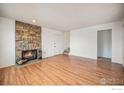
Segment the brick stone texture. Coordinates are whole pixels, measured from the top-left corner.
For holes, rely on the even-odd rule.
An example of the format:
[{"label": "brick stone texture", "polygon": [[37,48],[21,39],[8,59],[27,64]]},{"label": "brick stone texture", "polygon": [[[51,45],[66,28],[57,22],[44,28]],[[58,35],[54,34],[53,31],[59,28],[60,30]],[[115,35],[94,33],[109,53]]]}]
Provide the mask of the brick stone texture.
[{"label": "brick stone texture", "polygon": [[22,50],[28,50],[39,49],[37,50],[41,49],[41,27],[39,26],[34,25],[22,22],[16,21],[16,59],[22,58]]}]

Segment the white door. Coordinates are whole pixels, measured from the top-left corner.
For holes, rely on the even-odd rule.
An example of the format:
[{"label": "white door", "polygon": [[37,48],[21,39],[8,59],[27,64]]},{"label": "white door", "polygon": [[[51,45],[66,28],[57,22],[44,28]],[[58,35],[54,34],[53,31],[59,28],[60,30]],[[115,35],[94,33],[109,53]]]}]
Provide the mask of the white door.
[{"label": "white door", "polygon": [[54,34],[54,55],[56,55],[61,54],[61,36],[59,35]]},{"label": "white door", "polygon": [[54,56],[54,46],[53,48],[54,44],[54,40],[53,37],[54,37],[52,33],[44,32],[43,33],[43,41],[42,39],[43,44],[42,49],[43,47],[43,54],[42,52],[43,58],[44,58],[52,56]]},{"label": "white door", "polygon": [[43,49],[42,54],[43,58],[50,57],[55,55],[62,54],[63,50],[63,45],[64,47],[63,42],[64,38],[62,34],[55,33],[51,31],[43,30],[42,33],[42,51]]}]

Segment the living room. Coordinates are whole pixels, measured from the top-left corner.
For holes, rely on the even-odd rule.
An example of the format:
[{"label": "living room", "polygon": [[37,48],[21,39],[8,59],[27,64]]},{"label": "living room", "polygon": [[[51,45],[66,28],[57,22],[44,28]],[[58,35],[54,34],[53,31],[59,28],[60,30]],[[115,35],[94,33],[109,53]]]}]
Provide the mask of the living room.
[{"label": "living room", "polygon": [[85,3],[77,4],[48,4],[44,3],[40,4],[35,3],[29,4],[19,4],[1,3],[0,6],[0,68],[0,84],[3,85],[124,85],[124,8],[124,4],[120,3],[115,4],[111,3],[99,3],[89,4]]}]

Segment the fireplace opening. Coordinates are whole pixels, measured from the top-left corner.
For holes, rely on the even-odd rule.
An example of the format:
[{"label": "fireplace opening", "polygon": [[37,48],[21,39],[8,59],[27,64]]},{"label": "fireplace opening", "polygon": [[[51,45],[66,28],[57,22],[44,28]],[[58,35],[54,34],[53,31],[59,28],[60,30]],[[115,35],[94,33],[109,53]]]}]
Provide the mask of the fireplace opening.
[{"label": "fireplace opening", "polygon": [[22,60],[28,60],[26,61],[37,59],[37,50],[36,49],[34,50],[28,50],[22,51]]}]

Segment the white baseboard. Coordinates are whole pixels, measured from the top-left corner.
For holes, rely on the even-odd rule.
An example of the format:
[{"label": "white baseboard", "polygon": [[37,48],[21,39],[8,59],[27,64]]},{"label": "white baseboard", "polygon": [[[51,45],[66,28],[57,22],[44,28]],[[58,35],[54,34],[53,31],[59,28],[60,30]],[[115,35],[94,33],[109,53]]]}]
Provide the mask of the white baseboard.
[{"label": "white baseboard", "polygon": [[97,60],[97,57],[92,57],[79,55],[75,54],[69,53],[70,56],[74,56],[86,58]]}]

